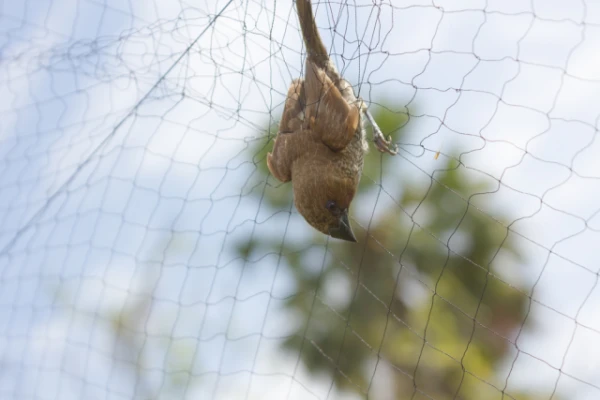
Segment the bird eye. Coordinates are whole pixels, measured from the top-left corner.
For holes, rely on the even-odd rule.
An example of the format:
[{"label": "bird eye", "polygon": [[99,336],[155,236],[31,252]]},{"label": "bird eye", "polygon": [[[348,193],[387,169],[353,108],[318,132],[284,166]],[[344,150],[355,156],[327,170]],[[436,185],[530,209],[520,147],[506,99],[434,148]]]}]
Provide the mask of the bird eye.
[{"label": "bird eye", "polygon": [[338,206],[335,201],[331,200],[330,200],[326,203],[326,207],[330,213],[336,216],[338,216],[341,212],[340,208]]}]

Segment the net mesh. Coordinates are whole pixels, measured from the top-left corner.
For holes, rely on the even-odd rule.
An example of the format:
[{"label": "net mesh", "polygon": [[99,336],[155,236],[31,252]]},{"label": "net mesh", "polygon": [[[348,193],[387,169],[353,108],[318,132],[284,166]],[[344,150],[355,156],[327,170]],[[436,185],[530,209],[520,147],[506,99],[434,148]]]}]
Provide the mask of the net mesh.
[{"label": "net mesh", "polygon": [[280,183],[267,173],[265,158],[272,145],[290,81],[303,75],[304,50],[292,1],[269,0],[153,1],[81,0],[0,2],[0,397],[19,399],[334,399],[597,399],[600,395],[600,301],[598,244],[600,240],[600,111],[600,3],[593,0],[349,1],[313,1],[317,22],[333,60],[401,150],[395,158],[370,150],[358,195],[350,209],[359,243],[343,244],[315,233],[294,209],[290,185]]}]

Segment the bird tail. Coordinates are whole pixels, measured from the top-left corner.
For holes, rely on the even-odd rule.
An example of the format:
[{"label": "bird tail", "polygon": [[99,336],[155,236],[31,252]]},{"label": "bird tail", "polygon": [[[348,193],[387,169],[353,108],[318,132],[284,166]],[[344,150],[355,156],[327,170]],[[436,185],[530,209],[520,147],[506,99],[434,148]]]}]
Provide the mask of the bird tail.
[{"label": "bird tail", "polygon": [[329,56],[320,36],[315,20],[312,8],[311,0],[296,0],[296,5],[302,32],[307,51],[307,57],[319,67],[325,70],[329,69]]}]

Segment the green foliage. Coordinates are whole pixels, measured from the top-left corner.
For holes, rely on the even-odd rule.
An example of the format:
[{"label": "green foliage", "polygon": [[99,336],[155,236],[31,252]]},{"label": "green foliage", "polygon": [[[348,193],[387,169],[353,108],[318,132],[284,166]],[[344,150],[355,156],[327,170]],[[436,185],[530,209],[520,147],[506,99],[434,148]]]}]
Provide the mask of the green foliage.
[{"label": "green foliage", "polygon": [[[489,190],[484,183],[467,181],[455,159],[440,160],[436,173],[424,183],[406,179],[391,157],[371,149],[366,158],[363,178],[353,208],[359,207],[364,198],[379,190],[378,176],[385,177],[385,188],[398,188],[397,201],[371,222],[369,230],[357,228],[358,244],[328,240],[323,265],[315,267],[297,251],[314,245],[314,240],[281,244],[258,238],[239,245],[238,254],[245,258],[257,248],[281,253],[295,280],[298,295],[289,297],[284,308],[294,315],[300,315],[303,322],[284,344],[286,350],[299,355],[305,367],[313,373],[332,375],[337,389],[366,393],[373,379],[375,367],[391,369],[394,377],[390,385],[397,399],[419,398],[456,399],[501,399],[506,376],[499,376],[498,366],[510,353],[515,332],[521,326],[528,304],[527,297],[498,278],[491,265],[498,269],[505,258],[496,256],[500,249],[518,262],[521,257],[505,226],[470,204],[470,196]],[[265,158],[271,146],[262,141],[256,146],[254,161],[271,186],[264,192],[263,205],[278,210],[288,210],[292,201],[291,184],[281,184],[268,174]],[[383,132],[393,132],[394,141],[402,143],[403,128],[409,120],[408,114],[381,108],[375,117]],[[521,394],[508,391],[509,396],[520,399],[536,399],[535,394]],[[315,237],[324,237],[315,231]]]}]

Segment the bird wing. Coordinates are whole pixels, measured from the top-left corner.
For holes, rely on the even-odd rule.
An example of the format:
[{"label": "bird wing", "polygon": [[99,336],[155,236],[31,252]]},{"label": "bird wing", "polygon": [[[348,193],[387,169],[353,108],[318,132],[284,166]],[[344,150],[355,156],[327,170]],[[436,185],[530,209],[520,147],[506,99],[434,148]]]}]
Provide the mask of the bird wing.
[{"label": "bird wing", "polygon": [[267,158],[267,165],[272,175],[282,182],[288,182],[291,178],[291,165],[301,145],[299,134],[302,130],[305,122],[305,96],[303,79],[295,79],[289,87],[282,117],[272,153],[268,153]]},{"label": "bird wing", "polygon": [[340,91],[325,71],[309,59],[306,63],[306,73],[304,85],[304,90],[306,97],[306,116],[308,125],[324,143],[334,151],[340,151],[348,145],[354,136],[360,122],[360,110],[357,105],[348,103],[343,97]]}]

